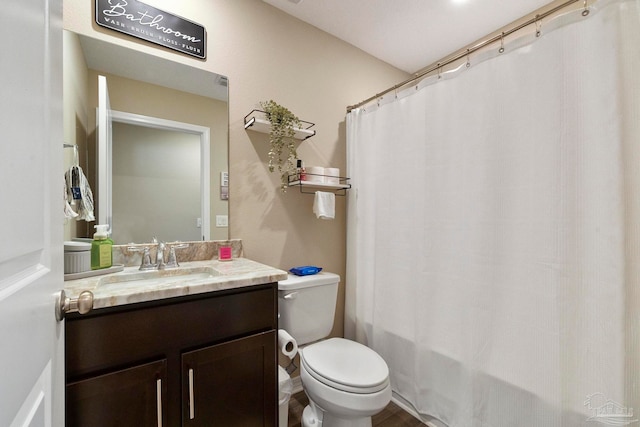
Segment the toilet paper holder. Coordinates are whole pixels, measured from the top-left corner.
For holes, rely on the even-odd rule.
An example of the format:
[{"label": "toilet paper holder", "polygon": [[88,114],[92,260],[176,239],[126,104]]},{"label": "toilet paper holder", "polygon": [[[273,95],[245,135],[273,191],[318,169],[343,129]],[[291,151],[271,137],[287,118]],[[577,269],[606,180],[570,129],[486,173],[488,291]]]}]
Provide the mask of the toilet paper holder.
[{"label": "toilet paper holder", "polygon": [[[287,332],[283,329],[278,329],[278,345],[282,354],[290,359],[289,365],[284,368],[287,373],[290,374],[294,372],[298,367],[294,362],[296,354],[298,353],[298,349],[296,340]],[[293,298],[298,292],[294,292],[295,293],[290,294]]]}]

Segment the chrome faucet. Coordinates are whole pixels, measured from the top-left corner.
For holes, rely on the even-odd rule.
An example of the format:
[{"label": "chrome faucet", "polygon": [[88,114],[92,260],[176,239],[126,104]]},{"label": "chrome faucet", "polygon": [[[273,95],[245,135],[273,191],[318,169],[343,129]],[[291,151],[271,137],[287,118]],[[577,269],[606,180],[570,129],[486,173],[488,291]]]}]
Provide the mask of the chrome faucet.
[{"label": "chrome faucet", "polygon": [[163,270],[167,267],[164,261],[164,254],[165,246],[166,246],[164,242],[159,242],[157,245],[156,262],[156,266],[158,270]]},{"label": "chrome faucet", "polygon": [[[126,249],[132,252],[143,252],[141,259],[141,264],[139,270],[143,271],[156,269],[161,270],[179,267],[179,265],[175,251],[177,249],[187,248],[190,244],[177,242],[173,243],[166,243],[159,241],[154,237],[152,243],[156,245],[156,258],[155,263],[151,263],[150,246],[139,247],[131,246]],[[165,249],[169,246],[169,253],[166,263],[165,260]]]}]

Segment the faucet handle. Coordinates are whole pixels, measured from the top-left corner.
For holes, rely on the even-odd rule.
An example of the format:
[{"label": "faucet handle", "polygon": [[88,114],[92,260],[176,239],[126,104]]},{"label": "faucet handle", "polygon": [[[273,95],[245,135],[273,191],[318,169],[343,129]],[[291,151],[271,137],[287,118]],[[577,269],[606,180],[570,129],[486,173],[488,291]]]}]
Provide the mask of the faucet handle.
[{"label": "faucet handle", "polygon": [[169,256],[166,265],[167,268],[172,268],[179,267],[179,265],[175,251],[175,249],[180,249],[185,248],[189,246],[189,244],[185,243],[175,243],[170,245]]},{"label": "faucet handle", "polygon": [[139,268],[140,271],[150,270],[156,267],[151,261],[150,251],[148,246],[141,247],[137,247],[129,246],[126,250],[133,252],[143,252],[141,259],[141,264]]}]

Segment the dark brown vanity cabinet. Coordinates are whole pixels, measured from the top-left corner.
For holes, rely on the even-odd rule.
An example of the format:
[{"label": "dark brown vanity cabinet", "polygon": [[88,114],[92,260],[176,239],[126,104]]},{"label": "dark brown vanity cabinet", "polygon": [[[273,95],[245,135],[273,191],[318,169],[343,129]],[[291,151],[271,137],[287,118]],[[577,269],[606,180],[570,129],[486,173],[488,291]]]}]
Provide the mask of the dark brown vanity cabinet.
[{"label": "dark brown vanity cabinet", "polygon": [[277,426],[277,287],[274,283],[223,291],[97,310],[85,315],[68,315],[65,326],[66,342],[66,426],[100,427],[191,426],[223,427]]},{"label": "dark brown vanity cabinet", "polygon": [[161,360],[66,384],[66,426],[114,426],[118,425],[127,426],[156,426],[160,424],[158,420],[162,420],[162,425],[167,425],[163,408],[166,407],[167,384],[166,360]]},{"label": "dark brown vanity cabinet", "polygon": [[186,416],[183,426],[259,426],[266,425],[264,418],[264,408],[274,405],[265,390],[265,382],[264,373],[271,370],[270,367],[276,363],[275,352],[271,350],[275,335],[275,331],[248,337],[183,354],[183,394],[190,397],[183,401],[183,412]]}]

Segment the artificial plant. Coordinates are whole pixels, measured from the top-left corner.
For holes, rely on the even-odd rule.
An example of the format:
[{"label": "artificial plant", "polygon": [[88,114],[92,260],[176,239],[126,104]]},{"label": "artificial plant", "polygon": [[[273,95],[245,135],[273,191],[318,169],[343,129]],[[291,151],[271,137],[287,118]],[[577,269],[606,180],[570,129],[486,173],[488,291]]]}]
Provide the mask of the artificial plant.
[{"label": "artificial plant", "polygon": [[297,153],[295,143],[295,128],[301,128],[301,120],[288,109],[280,105],[272,100],[260,102],[260,105],[271,125],[269,136],[270,144],[270,149],[268,154],[269,160],[268,167],[270,172],[274,172],[277,169],[281,176],[281,187],[282,191],[286,191],[289,175],[294,174],[296,169]]}]

